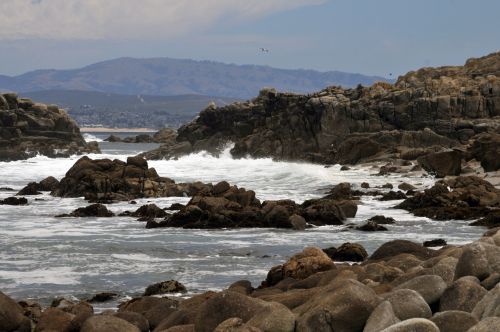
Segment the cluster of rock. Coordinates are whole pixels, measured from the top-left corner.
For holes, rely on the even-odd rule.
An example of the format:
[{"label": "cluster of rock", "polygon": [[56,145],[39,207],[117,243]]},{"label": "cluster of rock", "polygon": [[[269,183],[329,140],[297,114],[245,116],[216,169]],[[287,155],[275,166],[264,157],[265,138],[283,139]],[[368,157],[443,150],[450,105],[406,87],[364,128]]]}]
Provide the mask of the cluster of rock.
[{"label": "cluster of rock", "polygon": [[[464,66],[456,67],[426,68],[401,76],[395,84],[377,83],[370,87],[361,87],[350,89],[331,87],[317,93],[306,95],[279,93],[272,89],[264,89],[257,98],[250,101],[236,103],[222,107],[209,106],[192,122],[181,127],[176,138],[156,150],[143,154],[149,159],[169,158],[181,154],[204,150],[216,153],[230,141],[236,143],[231,152],[233,156],[272,157],[283,160],[304,160],[313,162],[351,164],[367,161],[391,158],[410,160],[436,152],[451,152],[447,158],[460,160],[469,156],[465,151],[470,143],[477,142],[470,155],[482,161],[487,169],[498,169],[499,152],[497,143],[500,124],[500,52],[477,59],[469,59]],[[422,164],[432,169],[432,161],[422,159]],[[455,167],[448,171],[454,175],[460,172]]]},{"label": "cluster of rock", "polygon": [[[54,301],[51,307],[44,309],[33,301],[15,302],[0,291],[0,324],[4,331],[34,331],[129,332],[213,332],[237,331],[242,332],[293,332],[297,331],[392,332],[412,331],[433,332],[497,332],[500,325],[500,230],[496,229],[487,233],[479,240],[463,246],[448,245],[438,250],[432,250],[410,241],[396,240],[385,243],[369,256],[360,244],[346,243],[335,250],[333,259],[324,251],[315,247],[310,247],[292,257],[285,263],[272,268],[260,286],[255,288],[246,280],[237,281],[221,292],[210,291],[185,299],[149,296],[153,294],[185,291],[184,286],[176,281],[163,282],[148,287],[144,295],[122,303],[116,311],[108,310],[100,314],[95,314],[91,305],[85,301],[74,303],[63,300]],[[104,293],[95,299],[106,300],[117,294]],[[341,263],[346,260],[359,262],[355,264]]]},{"label": "cluster of rock", "polygon": [[112,142],[135,143],[166,143],[170,142],[175,139],[176,135],[176,130],[169,128],[164,128],[156,132],[152,136],[147,134],[142,134],[135,136],[123,138],[123,139],[115,135],[111,135],[103,141]]},{"label": "cluster of rock", "polygon": [[434,219],[441,220],[462,219],[462,220],[482,218],[490,220],[489,224],[484,224],[484,226],[500,226],[500,223],[494,224],[494,218],[500,216],[500,190],[498,189],[489,182],[475,176],[460,176],[457,177],[438,181],[430,188],[418,193],[402,202],[398,207],[408,210],[418,216],[423,216]]},{"label": "cluster of rock", "polygon": [[0,161],[10,161],[30,158],[39,154],[51,157],[65,157],[73,154],[92,153],[100,153],[97,143],[86,143],[82,136],[76,123],[68,116],[66,112],[54,105],[39,104],[25,98],[19,98],[15,93],[0,94]]},{"label": "cluster of rock", "polygon": [[[345,219],[355,217],[357,210],[357,202],[351,195],[329,195],[321,199],[314,199],[298,204],[291,200],[268,201],[260,202],[255,196],[255,192],[231,185],[224,181],[215,185],[208,191],[199,192],[191,198],[188,204],[172,215],[168,215],[164,220],[157,224],[151,223],[147,227],[176,227],[201,229],[220,228],[262,227],[283,228],[289,228],[303,231],[308,225],[342,225]],[[340,192],[340,188],[347,189],[350,194],[350,184],[341,184],[336,187],[336,192]]]},{"label": "cluster of rock", "polygon": [[149,168],[146,160],[140,157],[129,157],[126,162],[118,160],[103,159],[93,160],[84,155],[68,171],[65,176],[51,194],[60,197],[83,197],[87,200],[94,201],[102,201],[129,200],[137,198],[181,196],[191,196],[201,191],[210,190],[211,186],[200,182],[176,184],[172,179],[159,176],[154,168]]}]

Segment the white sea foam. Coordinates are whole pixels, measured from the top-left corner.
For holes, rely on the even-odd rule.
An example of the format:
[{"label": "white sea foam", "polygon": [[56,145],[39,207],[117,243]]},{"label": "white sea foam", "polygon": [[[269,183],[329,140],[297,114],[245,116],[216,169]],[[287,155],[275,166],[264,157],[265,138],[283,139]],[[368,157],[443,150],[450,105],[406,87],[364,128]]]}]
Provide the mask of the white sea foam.
[{"label": "white sea foam", "polygon": [[82,135],[86,142],[90,142],[92,141],[99,142],[103,142],[103,139],[99,138],[96,136],[89,133],[83,133]]}]

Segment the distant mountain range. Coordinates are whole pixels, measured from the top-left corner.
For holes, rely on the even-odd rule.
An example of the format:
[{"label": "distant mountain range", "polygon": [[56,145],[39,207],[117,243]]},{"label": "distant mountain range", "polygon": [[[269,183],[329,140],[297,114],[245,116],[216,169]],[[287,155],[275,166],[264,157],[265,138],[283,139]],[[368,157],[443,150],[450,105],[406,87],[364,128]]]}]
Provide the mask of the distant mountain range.
[{"label": "distant mountain range", "polygon": [[336,71],[322,72],[311,70],[292,70],[278,69],[266,66],[225,64],[220,62],[187,60],[167,58],[136,59],[132,58],[119,58],[90,65],[82,68],[69,70],[37,70],[13,77],[0,75],[0,90],[7,90],[19,92],[26,92],[46,90],[69,90],[92,91],[125,95],[152,95],[163,96],[186,95],[220,96],[233,98],[248,99],[257,95],[259,90],[265,87],[274,87],[281,91],[305,93],[316,91],[331,85],[341,85],[345,87],[351,87],[360,84],[367,86],[377,81],[389,81],[382,77],[370,76]]},{"label": "distant mountain range", "polygon": [[58,105],[66,109],[77,122],[81,126],[101,125],[107,127],[121,127],[125,128],[138,127],[154,128],[171,127],[177,127],[191,120],[212,101],[220,107],[238,100],[234,98],[215,97],[196,95],[162,96],[136,95],[123,95],[89,91],[59,90],[47,90],[34,92],[21,93],[20,97],[27,97],[39,102]]}]

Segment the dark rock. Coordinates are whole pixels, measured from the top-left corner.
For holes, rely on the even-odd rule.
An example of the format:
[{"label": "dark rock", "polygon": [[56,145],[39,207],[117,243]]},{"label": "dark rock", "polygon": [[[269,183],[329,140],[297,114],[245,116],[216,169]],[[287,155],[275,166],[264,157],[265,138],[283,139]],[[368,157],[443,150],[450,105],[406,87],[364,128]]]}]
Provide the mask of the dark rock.
[{"label": "dark rock", "polygon": [[395,219],[391,217],[386,217],[381,215],[377,215],[367,220],[370,221],[380,225],[387,224],[395,224]]},{"label": "dark rock", "polygon": [[417,159],[418,163],[428,172],[435,175],[440,178],[450,175],[458,176],[461,172],[461,168],[462,152],[454,150],[444,152],[432,153],[422,156]]},{"label": "dark rock", "polygon": [[447,242],[443,239],[433,239],[435,240],[424,241],[423,244],[424,247],[436,247],[443,246],[447,245]]},{"label": "dark rock", "polygon": [[500,226],[500,211],[493,211],[484,217],[470,224],[472,226],[481,226],[491,228],[495,228]]},{"label": "dark rock", "polygon": [[356,230],[365,231],[365,232],[380,231],[385,231],[389,230],[387,228],[372,221],[369,221],[364,224],[360,226],[355,227]]},{"label": "dark rock", "polygon": [[382,184],[381,188],[389,189],[393,189],[393,185],[391,183],[387,183],[383,185]]},{"label": "dark rock", "polygon": [[185,206],[185,205],[178,203],[174,203],[167,209],[170,210],[180,210],[184,208]]},{"label": "dark rock", "polygon": [[3,200],[0,200],[0,205],[26,205],[28,204],[28,200],[26,198],[22,197],[18,198],[19,197],[9,197]]},{"label": "dark rock", "polygon": [[398,185],[398,189],[399,189],[403,191],[415,190],[416,188],[416,187],[410,184],[403,182],[405,183],[402,183]]},{"label": "dark rock", "polygon": [[169,293],[183,293],[187,292],[187,291],[184,285],[183,285],[177,281],[173,280],[168,280],[170,281],[165,281],[157,283],[154,284],[147,287],[144,293],[144,296],[148,296],[153,295]]},{"label": "dark rock", "polygon": [[59,181],[53,177],[51,176],[48,177],[38,183],[38,190],[43,191],[52,191],[56,189],[59,185]]},{"label": "dark rock", "polygon": [[93,204],[86,207],[80,208],[79,208],[75,210],[69,214],[65,214],[56,216],[57,217],[112,217],[115,215],[113,212],[109,211],[105,205],[98,203],[97,204]]},{"label": "dark rock", "polygon": [[394,240],[385,243],[378,248],[369,258],[371,260],[386,260],[396,256],[400,254],[411,254],[418,258],[423,259],[428,259],[436,255],[435,253],[419,244],[410,241],[404,240]]},{"label": "dark rock", "polygon": [[104,141],[111,142],[122,142],[122,139],[119,137],[115,135],[111,135],[105,139],[104,140]]},{"label": "dark rock", "polygon": [[489,214],[492,208],[500,207],[500,190],[495,188],[492,184],[484,180],[474,176],[462,176],[452,179],[438,181],[432,188],[424,190],[422,193],[418,193],[402,202],[398,207],[408,210],[418,216],[423,216],[438,220],[461,219],[469,219],[481,217]]},{"label": "dark rock", "polygon": [[357,243],[348,243],[350,242],[342,244],[338,249],[332,248],[335,250],[324,250],[330,258],[334,261],[349,261],[360,262],[365,260],[368,256],[368,254],[363,246]]},{"label": "dark rock", "polygon": [[378,200],[383,201],[397,200],[406,199],[407,197],[403,192],[399,191],[395,192],[396,191],[389,191],[388,193],[384,193],[380,199]]},{"label": "dark rock", "polygon": [[361,187],[365,189],[371,188],[370,187],[369,183],[365,182],[363,182],[362,184],[361,182]]},{"label": "dark rock", "polygon": [[467,150],[468,159],[474,158],[482,163],[480,164],[486,172],[495,171],[500,169],[500,134],[496,133],[483,133],[475,137],[472,146]]},{"label": "dark rock", "polygon": [[6,295],[0,291],[0,326],[2,331],[11,332],[31,332],[31,325],[30,320],[26,317],[24,315],[23,309],[16,302]]},{"label": "dark rock", "polygon": [[106,302],[111,300],[117,297],[118,295],[118,294],[111,292],[100,292],[102,293],[98,293],[92,297],[89,301],[90,302]]},{"label": "dark rock", "polygon": [[42,193],[38,191],[39,189],[38,183],[34,182],[31,182],[17,193],[16,195],[22,196],[25,195],[39,195]]},{"label": "dark rock", "polygon": [[147,204],[149,205],[144,205],[131,214],[131,216],[135,217],[148,218],[162,218],[167,216],[168,215],[165,211],[154,204]]},{"label": "dark rock", "polygon": [[350,167],[349,167],[345,165],[343,165],[340,169],[340,171],[345,171],[350,170]]},{"label": "dark rock", "polygon": [[[55,106],[34,103],[27,99],[19,98],[14,94],[3,94],[0,100],[0,142],[0,161],[7,161],[27,159],[39,154],[51,157],[67,157],[73,154],[92,153],[100,152],[97,144],[86,143],[82,136],[76,123],[62,110]],[[7,103],[3,103],[6,99]]]}]

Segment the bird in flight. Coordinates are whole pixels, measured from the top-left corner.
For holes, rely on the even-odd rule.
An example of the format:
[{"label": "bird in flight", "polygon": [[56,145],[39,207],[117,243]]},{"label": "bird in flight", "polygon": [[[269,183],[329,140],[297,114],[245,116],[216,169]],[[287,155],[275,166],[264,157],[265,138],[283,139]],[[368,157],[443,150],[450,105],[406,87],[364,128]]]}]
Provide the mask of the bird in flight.
[{"label": "bird in flight", "polygon": [[263,48],[261,46],[260,51],[264,53],[269,53],[269,49]]}]

